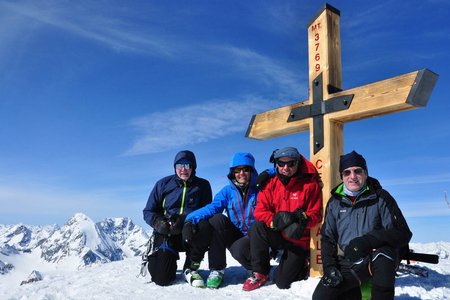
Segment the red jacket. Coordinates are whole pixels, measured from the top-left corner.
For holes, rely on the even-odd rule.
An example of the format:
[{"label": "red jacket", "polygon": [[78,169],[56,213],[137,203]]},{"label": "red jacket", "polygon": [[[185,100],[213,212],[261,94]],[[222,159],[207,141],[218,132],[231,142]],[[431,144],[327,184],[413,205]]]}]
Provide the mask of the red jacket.
[{"label": "red jacket", "polygon": [[256,220],[265,222],[268,227],[270,227],[275,213],[279,211],[287,211],[291,212],[298,208],[302,208],[308,217],[309,221],[302,237],[298,240],[290,239],[283,235],[285,239],[308,250],[310,246],[310,228],[322,221],[322,193],[317,178],[317,172],[313,165],[309,161],[302,157],[300,168],[298,175],[294,175],[285,187],[277,176],[270,178],[264,189],[259,192],[258,199],[254,214]]}]

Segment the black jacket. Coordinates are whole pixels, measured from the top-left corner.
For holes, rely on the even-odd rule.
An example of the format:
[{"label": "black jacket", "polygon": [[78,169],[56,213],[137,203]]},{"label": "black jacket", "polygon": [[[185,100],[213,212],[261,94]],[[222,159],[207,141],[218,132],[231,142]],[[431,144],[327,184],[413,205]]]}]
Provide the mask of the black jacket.
[{"label": "black jacket", "polygon": [[330,266],[335,266],[337,263],[338,248],[344,250],[350,241],[354,238],[365,235],[370,235],[371,241],[375,241],[374,249],[386,245],[399,249],[409,244],[412,234],[403,215],[394,198],[385,190],[381,186],[377,179],[368,177],[366,190],[357,197],[353,205],[351,201],[343,192],[343,183],[334,188],[331,193],[332,195],[327,205],[326,209],[324,222],[321,231],[321,252],[323,265],[324,269]]}]

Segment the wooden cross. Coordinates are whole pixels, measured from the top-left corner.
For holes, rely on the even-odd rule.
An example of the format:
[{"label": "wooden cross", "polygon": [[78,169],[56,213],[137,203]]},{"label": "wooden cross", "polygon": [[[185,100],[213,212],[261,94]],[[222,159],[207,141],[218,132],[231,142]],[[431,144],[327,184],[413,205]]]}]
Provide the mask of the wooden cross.
[{"label": "wooden cross", "polygon": [[[308,100],[258,114],[253,116],[245,136],[255,139],[266,139],[294,133],[310,129],[310,146],[311,160],[321,175],[324,186],[322,190],[325,208],[332,188],[340,182],[339,170],[339,158],[343,153],[343,127],[344,123],[381,115],[413,109],[419,107],[424,107],[427,103],[438,77],[435,73],[425,69],[420,70],[355,88],[342,91],[340,31],[340,11],[326,3],[308,25],[309,81],[309,96]],[[322,272],[320,249],[320,225],[311,230],[311,276],[319,276]]]}]

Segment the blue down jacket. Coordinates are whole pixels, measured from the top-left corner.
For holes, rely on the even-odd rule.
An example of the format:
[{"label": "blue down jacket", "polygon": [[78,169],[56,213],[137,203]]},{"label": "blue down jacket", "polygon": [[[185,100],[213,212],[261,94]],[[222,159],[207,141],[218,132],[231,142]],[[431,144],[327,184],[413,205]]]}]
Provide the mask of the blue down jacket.
[{"label": "blue down jacket", "polygon": [[146,223],[152,226],[155,218],[160,215],[164,215],[169,217],[175,214],[182,215],[186,215],[195,210],[212,202],[212,192],[210,184],[207,180],[200,178],[195,175],[196,162],[193,153],[189,151],[180,151],[175,158],[174,165],[181,160],[186,160],[190,161],[193,167],[193,171],[191,176],[186,182],[180,179],[176,174],[165,177],[157,181],[149,196],[146,206],[143,211],[143,216]]},{"label": "blue down jacket", "polygon": [[[258,174],[254,166],[254,157],[249,153],[244,153],[240,152],[233,155],[230,164],[230,169],[228,174],[229,184],[221,189],[215,196],[211,203],[189,214],[186,218],[185,222],[191,222],[195,224],[202,220],[211,218],[213,216],[218,213],[222,213],[225,211],[231,222],[245,235],[254,222],[253,212],[256,205],[257,196],[256,181]],[[237,186],[231,181],[234,177],[233,171],[234,167],[243,165],[250,166],[252,169],[250,184],[246,193],[242,196]]]}]

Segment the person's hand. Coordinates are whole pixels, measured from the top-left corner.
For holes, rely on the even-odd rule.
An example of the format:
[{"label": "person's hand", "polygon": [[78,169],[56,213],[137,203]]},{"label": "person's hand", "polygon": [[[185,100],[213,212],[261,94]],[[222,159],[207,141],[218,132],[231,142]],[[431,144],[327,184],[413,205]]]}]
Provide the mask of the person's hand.
[{"label": "person's hand", "polygon": [[269,180],[270,176],[268,170],[264,170],[266,171],[261,172],[258,176],[256,180],[256,187],[259,191],[260,190],[266,185],[268,180]]},{"label": "person's hand", "polygon": [[185,222],[182,231],[182,237],[185,242],[189,243],[194,235],[196,234],[197,230],[197,225],[192,223],[193,222],[187,222],[186,224]]},{"label": "person's hand", "polygon": [[178,235],[182,233],[182,229],[184,224],[184,222],[186,215],[183,215],[175,214],[171,216],[169,220],[170,226],[170,234],[173,235]]},{"label": "person's hand", "polygon": [[368,238],[364,236],[363,236],[352,239],[345,249],[344,252],[345,257],[349,259],[349,260],[353,262],[357,261],[366,256],[369,255],[373,248]]},{"label": "person's hand", "polygon": [[286,237],[297,240],[301,238],[303,236],[304,228],[300,223],[298,223],[294,222],[283,230],[282,231]]},{"label": "person's hand", "polygon": [[297,208],[293,213],[296,222],[297,222],[302,225],[303,229],[306,228],[307,224],[308,224],[309,220],[308,216],[306,214],[303,209],[299,208]]},{"label": "person's hand", "polygon": [[153,227],[155,231],[163,235],[168,235],[170,232],[171,227],[169,222],[167,218],[164,216],[161,215],[156,217],[153,223]]},{"label": "person's hand", "polygon": [[324,275],[321,280],[323,285],[327,287],[336,287],[343,282],[343,277],[340,271],[335,267],[331,267],[324,270]]},{"label": "person's hand", "polygon": [[273,227],[279,231],[282,231],[287,227],[296,221],[295,220],[293,213],[285,211],[280,211],[276,213],[275,213],[273,217]]}]

